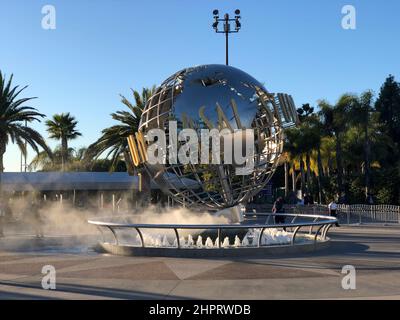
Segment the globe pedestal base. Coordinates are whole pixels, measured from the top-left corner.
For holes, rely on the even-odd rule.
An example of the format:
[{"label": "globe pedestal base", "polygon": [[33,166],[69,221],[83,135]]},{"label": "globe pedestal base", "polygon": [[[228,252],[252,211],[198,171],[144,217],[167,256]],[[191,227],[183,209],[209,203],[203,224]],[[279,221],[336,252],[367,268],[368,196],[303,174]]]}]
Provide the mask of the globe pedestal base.
[{"label": "globe pedestal base", "polygon": [[242,223],[244,220],[244,216],[242,210],[242,205],[237,205],[237,206],[226,208],[216,212],[215,215],[216,216],[220,217],[221,216],[228,218],[230,223],[233,224],[238,223]]}]

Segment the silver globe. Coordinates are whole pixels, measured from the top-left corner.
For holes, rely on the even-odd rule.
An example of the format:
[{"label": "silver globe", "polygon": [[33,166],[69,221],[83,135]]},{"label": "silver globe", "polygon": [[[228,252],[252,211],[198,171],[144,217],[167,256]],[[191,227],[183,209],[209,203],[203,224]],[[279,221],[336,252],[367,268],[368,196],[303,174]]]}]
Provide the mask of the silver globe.
[{"label": "silver globe", "polygon": [[[177,121],[178,131],[189,127],[198,130],[213,127],[221,128],[221,124],[232,129],[254,129],[254,171],[247,175],[237,175],[235,164],[192,164],[170,163],[153,165],[145,163],[145,168],[156,183],[177,201],[188,206],[222,210],[245,202],[264,188],[275,170],[282,152],[283,142],[283,129],[294,124],[297,118],[293,101],[290,96],[282,94],[274,95],[269,93],[262,84],[246,73],[236,68],[223,65],[203,65],[178,71],[162,83],[148,102],[142,114],[139,130],[146,136],[150,129],[163,129],[169,137],[169,121]],[[221,115],[223,116],[226,121],[221,121]]]}]

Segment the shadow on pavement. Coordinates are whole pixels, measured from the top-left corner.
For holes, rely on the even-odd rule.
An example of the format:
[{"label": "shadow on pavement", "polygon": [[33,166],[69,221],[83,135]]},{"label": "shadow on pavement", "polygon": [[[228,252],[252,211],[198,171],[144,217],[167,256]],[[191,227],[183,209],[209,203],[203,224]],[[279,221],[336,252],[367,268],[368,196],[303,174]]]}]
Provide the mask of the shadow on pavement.
[{"label": "shadow on pavement", "polygon": [[[57,288],[55,292],[62,293],[78,294],[94,296],[94,297],[106,299],[123,299],[146,300],[180,299],[186,299],[183,297],[169,295],[128,290],[111,288],[93,286],[74,284],[69,284],[57,283]],[[17,293],[0,292],[0,299],[35,299],[46,300],[51,299],[58,300],[58,297],[51,297],[51,291],[46,290],[49,294],[48,296],[44,297],[40,295]],[[39,286],[27,283],[27,284],[13,282],[11,281],[1,281],[0,285],[11,286],[16,288],[35,289],[43,290]],[[88,297],[90,300],[92,297]]]}]

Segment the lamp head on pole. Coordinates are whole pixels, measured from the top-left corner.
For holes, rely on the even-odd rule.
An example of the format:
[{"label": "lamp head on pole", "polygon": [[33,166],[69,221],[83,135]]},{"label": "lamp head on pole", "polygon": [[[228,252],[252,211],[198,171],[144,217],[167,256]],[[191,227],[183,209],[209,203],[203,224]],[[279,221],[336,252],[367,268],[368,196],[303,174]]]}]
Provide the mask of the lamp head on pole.
[{"label": "lamp head on pole", "polygon": [[[214,21],[212,24],[212,28],[218,33],[237,33],[241,28],[241,21],[240,23],[241,15],[240,17],[241,11],[237,8],[234,12],[235,16],[232,19],[228,13],[224,14],[223,18],[220,18],[219,12],[220,11],[216,9],[212,12],[213,14]],[[219,30],[218,28],[219,26],[219,22],[223,22],[223,30]],[[236,24],[235,25],[235,29],[231,28],[231,22]]]},{"label": "lamp head on pole", "polygon": [[217,32],[218,31],[219,17],[219,11],[215,9],[214,11],[213,9],[214,23],[212,25],[213,29]]},{"label": "lamp head on pole", "polygon": [[241,27],[240,18],[241,20],[240,11],[241,10],[237,9],[235,11],[235,22],[236,28],[235,26],[236,31],[239,31]]}]

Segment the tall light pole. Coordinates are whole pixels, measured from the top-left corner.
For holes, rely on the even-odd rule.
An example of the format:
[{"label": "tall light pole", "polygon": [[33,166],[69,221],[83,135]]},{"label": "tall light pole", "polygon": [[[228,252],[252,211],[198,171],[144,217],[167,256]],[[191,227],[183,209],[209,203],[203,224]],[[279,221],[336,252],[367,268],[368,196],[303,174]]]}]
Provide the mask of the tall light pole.
[{"label": "tall light pole", "polygon": [[[235,12],[235,18],[230,18],[229,14],[225,13],[224,18],[219,18],[219,11],[214,9],[213,14],[214,18],[214,22],[212,25],[216,33],[224,33],[225,35],[226,49],[226,65],[229,65],[229,34],[232,33],[238,33],[241,27],[240,19],[241,19],[240,13],[240,9],[236,9]],[[219,22],[223,22],[223,30],[219,30],[218,28]],[[233,30],[232,31],[230,22],[235,22],[235,29]]]}]

